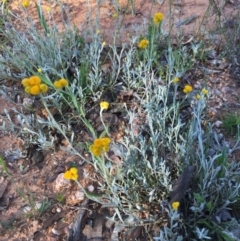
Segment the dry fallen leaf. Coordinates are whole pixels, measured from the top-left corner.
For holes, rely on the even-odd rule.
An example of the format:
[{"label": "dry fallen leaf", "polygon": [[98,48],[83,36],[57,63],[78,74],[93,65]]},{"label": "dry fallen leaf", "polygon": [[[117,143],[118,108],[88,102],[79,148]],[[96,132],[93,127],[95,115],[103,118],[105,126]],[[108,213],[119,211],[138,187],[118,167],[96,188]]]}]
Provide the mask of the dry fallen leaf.
[{"label": "dry fallen leaf", "polygon": [[125,235],[125,239],[130,241],[133,240],[131,241],[138,239],[141,234],[141,233],[143,229],[143,227],[139,226],[135,227],[134,227],[126,231]]},{"label": "dry fallen leaf", "polygon": [[175,201],[181,202],[182,199],[185,194],[185,193],[189,186],[195,167],[193,166],[188,166],[190,167],[186,167],[183,172],[179,177],[175,184],[173,186],[173,190],[170,194],[170,203],[177,202]]}]

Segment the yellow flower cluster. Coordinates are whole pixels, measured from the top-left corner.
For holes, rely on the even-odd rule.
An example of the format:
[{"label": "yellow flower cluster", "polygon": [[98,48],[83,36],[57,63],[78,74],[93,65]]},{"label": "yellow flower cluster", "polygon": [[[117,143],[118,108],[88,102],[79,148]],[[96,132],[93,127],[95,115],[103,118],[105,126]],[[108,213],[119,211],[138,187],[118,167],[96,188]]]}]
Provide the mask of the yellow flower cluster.
[{"label": "yellow flower cluster", "polygon": [[24,0],[22,1],[22,5],[24,8],[28,8],[30,5],[30,1],[28,0]]},{"label": "yellow flower cluster", "polygon": [[[207,96],[209,92],[208,91],[206,88],[203,88],[201,92],[204,96]],[[196,97],[197,100],[200,100],[201,99],[201,95],[199,94],[197,94]]]},{"label": "yellow flower cluster", "polygon": [[148,46],[149,45],[149,41],[147,39],[143,39],[139,42],[138,47],[141,49],[146,49]]},{"label": "yellow flower cluster", "polygon": [[193,89],[191,85],[185,85],[185,86],[183,90],[184,93],[186,94],[190,93]]},{"label": "yellow flower cluster", "polygon": [[29,78],[24,78],[22,81],[22,86],[23,84],[26,93],[33,95],[37,95],[42,93],[46,93],[48,90],[48,86],[46,84],[42,84],[41,81],[40,77],[36,76],[33,76]]},{"label": "yellow flower cluster", "polygon": [[203,88],[202,91],[203,95],[208,95],[208,90],[205,88]]},{"label": "yellow flower cluster", "polygon": [[177,201],[172,203],[172,207],[176,212],[178,210],[180,203]]},{"label": "yellow flower cluster", "polygon": [[111,141],[109,137],[108,139],[107,137],[105,138],[101,138],[95,139],[93,144],[91,145],[89,149],[90,149],[90,150],[94,156],[100,156],[103,152],[107,152],[109,150],[109,146]]},{"label": "yellow flower cluster", "polygon": [[162,13],[158,12],[159,13],[155,13],[153,20],[153,22],[157,25],[164,19],[164,15]]},{"label": "yellow flower cluster", "polygon": [[67,80],[62,78],[62,79],[59,80],[54,82],[53,84],[56,89],[61,89],[67,86],[68,85],[68,81]]},{"label": "yellow flower cluster", "polygon": [[78,169],[75,167],[71,167],[73,168],[69,168],[71,169],[67,171],[64,173],[64,178],[70,180],[77,180],[78,178]]}]

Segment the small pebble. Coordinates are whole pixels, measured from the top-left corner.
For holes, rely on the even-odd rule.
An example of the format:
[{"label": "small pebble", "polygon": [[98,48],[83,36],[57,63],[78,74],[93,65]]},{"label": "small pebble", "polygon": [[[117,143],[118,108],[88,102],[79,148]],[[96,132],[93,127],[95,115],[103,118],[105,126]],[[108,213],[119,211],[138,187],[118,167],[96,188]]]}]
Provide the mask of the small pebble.
[{"label": "small pebble", "polygon": [[93,185],[89,185],[87,188],[89,192],[93,192],[94,190],[94,186]]},{"label": "small pebble", "polygon": [[40,209],[42,205],[42,203],[36,203],[35,207],[36,209]]},{"label": "small pebble", "polygon": [[57,208],[56,210],[59,214],[61,212],[61,208]]},{"label": "small pebble", "polygon": [[26,213],[30,212],[31,211],[31,207],[27,206],[23,208],[23,212]]},{"label": "small pebble", "polygon": [[57,177],[55,183],[55,188],[58,193],[61,189],[65,189],[70,187],[71,185],[71,184],[70,180],[66,180],[63,176],[64,176],[64,173],[60,173]]},{"label": "small pebble", "polygon": [[214,124],[214,126],[219,127],[223,124],[223,122],[218,120],[218,122],[217,120]]},{"label": "small pebble", "polygon": [[216,89],[214,92],[215,95],[217,96],[221,96],[222,95],[220,91]]},{"label": "small pebble", "polygon": [[52,233],[55,235],[60,235],[59,231],[54,228],[52,228]]},{"label": "small pebble", "polygon": [[221,140],[222,140],[224,136],[222,133],[219,133],[218,137],[220,141]]},{"label": "small pebble", "polygon": [[194,83],[194,89],[200,89],[201,87],[200,83],[196,83],[195,85]]}]

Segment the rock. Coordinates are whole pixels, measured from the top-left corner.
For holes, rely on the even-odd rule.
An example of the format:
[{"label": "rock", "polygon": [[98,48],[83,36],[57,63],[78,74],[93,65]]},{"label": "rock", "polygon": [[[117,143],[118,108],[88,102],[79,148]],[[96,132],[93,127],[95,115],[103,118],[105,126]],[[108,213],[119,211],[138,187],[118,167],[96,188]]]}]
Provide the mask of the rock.
[{"label": "rock", "polygon": [[222,95],[220,91],[216,89],[214,92],[215,95],[217,96],[221,96]]},{"label": "rock", "polygon": [[67,180],[63,177],[64,173],[62,173],[58,175],[55,182],[55,189],[57,192],[61,192],[60,191],[65,189],[70,188],[71,184],[70,180]]},{"label": "rock", "polygon": [[89,185],[87,188],[89,192],[93,192],[94,190],[94,186],[93,185]]},{"label": "rock", "polygon": [[221,133],[219,133],[218,136],[219,141],[222,141],[224,137],[225,136]]},{"label": "rock", "polygon": [[59,231],[54,228],[52,228],[52,233],[55,235],[59,236],[60,235]]},{"label": "rock", "polygon": [[69,195],[66,199],[66,204],[75,206],[75,205],[80,203],[85,199],[85,195],[83,191],[79,190],[77,190],[77,191]]},{"label": "rock", "polygon": [[56,210],[59,214],[61,212],[61,208],[58,207]]},{"label": "rock", "polygon": [[223,122],[218,120],[214,123],[214,126],[219,127],[223,124]]},{"label": "rock", "polygon": [[198,82],[194,84],[194,89],[200,89],[201,88],[201,84]]},{"label": "rock", "polygon": [[27,206],[23,208],[23,212],[26,213],[30,212],[31,211],[31,207],[29,206]]},{"label": "rock", "polygon": [[40,209],[42,207],[42,203],[41,202],[38,202],[37,204],[36,202],[35,209]]}]

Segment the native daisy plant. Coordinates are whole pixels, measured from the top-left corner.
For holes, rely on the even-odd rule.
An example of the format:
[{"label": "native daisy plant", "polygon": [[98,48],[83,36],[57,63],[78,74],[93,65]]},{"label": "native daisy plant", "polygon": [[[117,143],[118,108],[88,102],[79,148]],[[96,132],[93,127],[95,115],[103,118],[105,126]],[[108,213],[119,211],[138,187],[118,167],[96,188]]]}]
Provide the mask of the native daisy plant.
[{"label": "native daisy plant", "polygon": [[157,12],[151,20],[150,24],[148,28],[148,34],[145,36],[140,38],[139,42],[137,46],[140,51],[139,56],[140,54],[140,58],[147,58],[147,59],[152,61],[157,57],[157,53],[156,49],[157,47],[157,43],[158,43],[162,40],[163,36],[162,25],[164,19],[164,15],[162,13],[158,12]]}]

